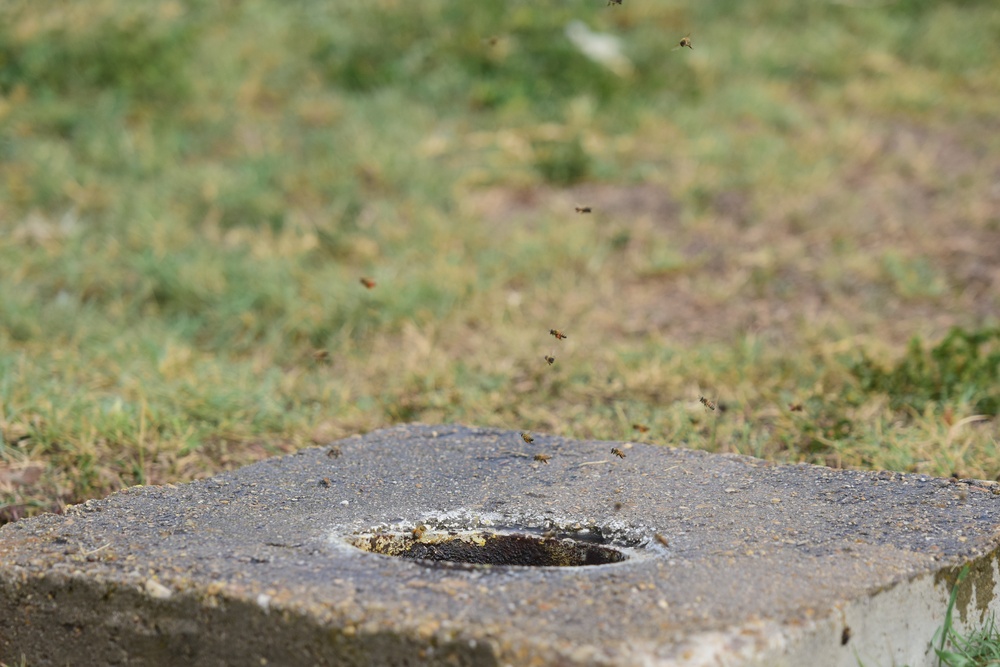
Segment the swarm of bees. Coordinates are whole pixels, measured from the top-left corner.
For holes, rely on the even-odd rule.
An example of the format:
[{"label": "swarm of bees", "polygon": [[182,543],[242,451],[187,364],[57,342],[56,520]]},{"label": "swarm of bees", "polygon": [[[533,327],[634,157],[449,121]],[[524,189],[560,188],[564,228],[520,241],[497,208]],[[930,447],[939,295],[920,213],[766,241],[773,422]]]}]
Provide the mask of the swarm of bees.
[{"label": "swarm of bees", "polygon": [[[521,431],[520,435],[524,442],[530,444],[534,442],[534,438],[529,431]],[[565,339],[567,336],[558,329],[550,329],[548,332],[558,340]],[[544,354],[543,358],[549,366],[553,365],[556,359],[553,353]],[[548,463],[550,457],[543,454],[539,454],[534,456],[534,460],[544,463]]]},{"label": "swarm of bees", "polygon": [[[313,355],[316,362],[329,362],[330,354],[325,350],[314,350]],[[690,33],[681,39],[675,49],[686,47],[693,50]],[[376,281],[369,277],[361,277],[360,282],[366,289],[370,290],[376,287]],[[706,408],[714,411],[718,405],[702,395],[699,400]],[[560,329],[549,329],[550,334],[558,340],[563,340],[568,337]],[[592,207],[584,205],[575,206],[576,214],[592,214]],[[538,462],[547,464],[551,460],[551,455],[541,454],[535,454],[533,459]],[[530,444],[534,443],[534,438],[529,431],[521,431],[520,436],[525,443]],[[418,525],[413,531],[413,537],[419,540],[427,529],[422,525]],[[635,423],[632,428],[640,433],[649,433],[650,427],[640,423]],[[332,458],[336,458],[341,455],[341,451],[337,446],[327,450],[327,455]],[[626,455],[621,449],[616,447],[611,449],[611,454],[624,460]],[[551,352],[543,356],[548,365],[552,366],[555,361],[555,357]],[[499,41],[499,37],[493,36],[483,41],[487,44],[494,47]],[[788,406],[791,411],[802,411],[802,404],[793,404]],[[623,4],[623,0],[607,0],[607,6]],[[658,534],[655,538],[666,546],[667,541]],[[322,483],[330,483],[325,478]],[[526,457],[526,454],[518,454]]]}]

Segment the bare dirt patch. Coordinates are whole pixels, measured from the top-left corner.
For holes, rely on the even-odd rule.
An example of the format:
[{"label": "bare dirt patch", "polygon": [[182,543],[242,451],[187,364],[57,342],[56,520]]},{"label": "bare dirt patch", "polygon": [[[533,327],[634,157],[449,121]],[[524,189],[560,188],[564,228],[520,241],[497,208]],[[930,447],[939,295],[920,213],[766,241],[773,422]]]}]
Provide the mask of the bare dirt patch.
[{"label": "bare dirt patch", "polygon": [[682,342],[731,339],[751,333],[778,341],[791,341],[824,332],[847,335],[865,333],[903,344],[913,335],[935,338],[954,326],[981,326],[996,322],[1000,307],[1000,159],[955,130],[872,123],[851,160],[831,179],[812,192],[789,193],[783,201],[764,201],[767,195],[732,188],[711,193],[704,205],[692,204],[666,186],[655,184],[583,184],[568,189],[496,187],[471,194],[466,203],[471,214],[491,223],[559,217],[571,224],[575,206],[588,206],[600,222],[599,242],[615,244],[620,254],[606,266],[614,300],[600,303],[610,333],[625,336],[656,334]]}]

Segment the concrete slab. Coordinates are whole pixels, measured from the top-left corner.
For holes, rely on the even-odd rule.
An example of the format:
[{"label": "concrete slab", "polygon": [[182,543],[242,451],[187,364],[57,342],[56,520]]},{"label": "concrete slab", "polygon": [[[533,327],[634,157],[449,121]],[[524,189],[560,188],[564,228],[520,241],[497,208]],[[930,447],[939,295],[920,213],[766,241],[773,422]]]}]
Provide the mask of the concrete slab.
[{"label": "concrete slab", "polygon": [[974,565],[958,601],[959,619],[973,625],[997,608],[999,500],[996,485],[887,473],[837,471],[820,467],[774,465],[747,457],[723,456],[653,445],[574,441],[537,434],[529,445],[515,432],[460,427],[410,425],[353,438],[187,485],[131,488],[105,499],[0,528],[0,661],[36,666],[74,664],[191,665],[848,665],[933,664],[929,641],[943,619],[948,591],[960,565]]}]

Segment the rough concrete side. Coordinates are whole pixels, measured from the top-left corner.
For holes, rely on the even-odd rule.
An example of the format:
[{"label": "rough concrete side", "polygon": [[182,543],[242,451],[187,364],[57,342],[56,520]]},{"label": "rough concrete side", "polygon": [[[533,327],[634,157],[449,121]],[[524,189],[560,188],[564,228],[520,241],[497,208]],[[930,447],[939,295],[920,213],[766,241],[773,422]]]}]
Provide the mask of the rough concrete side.
[{"label": "rough concrete side", "polygon": [[[795,628],[786,627],[783,633],[785,644],[760,653],[746,663],[761,667],[812,665],[820,664],[831,667],[843,667],[903,665],[910,667],[940,667],[932,642],[944,623],[947,604],[962,567],[945,567],[934,573],[916,577],[881,591],[849,601],[831,611],[824,617]],[[1000,551],[996,550],[968,563],[971,575],[960,583],[953,621],[953,628],[962,635],[980,629],[995,616],[1000,616]]]},{"label": "rough concrete side", "polygon": [[[273,607],[262,600],[250,602],[222,591],[196,590],[160,599],[156,588],[138,584],[107,585],[75,577],[59,575],[17,581],[18,577],[0,579],[0,618],[6,619],[0,639],[0,661],[15,665],[28,655],[32,666],[81,664],[80,655],[91,665],[301,665],[370,665],[487,666],[500,664],[491,644],[481,638],[443,642],[439,636],[419,632],[409,636],[400,632],[325,626],[310,614]],[[928,576],[847,604],[823,617],[788,625],[766,620],[752,621],[726,631],[698,633],[680,640],[674,657],[654,662],[665,667],[720,665],[766,667],[796,667],[807,664],[835,667],[855,667],[859,664],[928,667],[939,665],[930,641],[941,624],[953,576]],[[962,585],[964,604],[957,605],[955,622],[960,631],[975,628],[1000,611],[997,586],[973,577]],[[980,571],[989,565],[997,578],[997,559],[995,554],[978,562]],[[591,653],[582,664],[606,664]],[[62,636],[53,642],[53,632]]]},{"label": "rough concrete side", "polygon": [[334,665],[347,667],[421,665],[459,667],[497,664],[489,645],[475,642],[439,642],[398,632],[326,626],[307,614],[240,599],[223,591],[197,590],[170,595],[167,599],[153,586],[103,583],[76,576],[32,576],[28,579],[5,576],[0,581],[0,662],[18,666],[24,658],[31,667],[74,665],[194,666],[257,665],[281,666]]}]

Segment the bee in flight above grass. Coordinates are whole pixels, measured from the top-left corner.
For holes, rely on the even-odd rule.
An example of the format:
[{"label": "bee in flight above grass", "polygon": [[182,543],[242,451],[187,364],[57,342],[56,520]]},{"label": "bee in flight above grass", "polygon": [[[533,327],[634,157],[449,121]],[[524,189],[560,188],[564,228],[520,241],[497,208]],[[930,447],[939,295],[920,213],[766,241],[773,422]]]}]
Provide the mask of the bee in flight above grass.
[{"label": "bee in flight above grass", "polygon": [[617,448],[611,448],[611,453],[616,456],[623,459],[625,458],[625,454],[621,449]]},{"label": "bee in flight above grass", "polygon": [[550,355],[546,355],[544,358],[546,362],[550,365],[554,364],[555,358],[555,357]]},{"label": "bee in flight above grass", "polygon": [[715,402],[710,400],[703,396],[699,396],[699,401],[707,408],[711,410],[716,410],[717,405]]},{"label": "bee in flight above grass", "polygon": [[533,436],[531,436],[530,432],[525,431],[520,433],[521,438],[527,443],[529,444],[533,443],[534,439]]},{"label": "bee in flight above grass", "polygon": [[551,458],[551,455],[541,454],[537,454],[533,457],[535,461],[538,461],[547,464]]},{"label": "bee in flight above grass", "polygon": [[608,0],[607,6],[611,6],[612,4],[621,5],[623,0]]},{"label": "bee in flight above grass", "polygon": [[688,35],[682,38],[676,48],[681,48],[686,47],[693,50],[692,41],[691,43],[690,33]]},{"label": "bee in flight above grass", "polygon": [[564,339],[568,337],[557,329],[550,329],[550,334],[554,336],[558,340]]},{"label": "bee in flight above grass", "polygon": [[577,213],[586,214],[588,214],[592,212],[592,211],[591,207],[587,206],[576,206],[575,209]]},{"label": "bee in flight above grass", "polygon": [[788,409],[792,412],[799,412],[803,411],[803,403],[793,403],[788,405]]},{"label": "bee in flight above grass", "polygon": [[649,427],[643,424],[639,423],[633,424],[633,429],[641,433],[645,433],[649,431]]},{"label": "bee in flight above grass", "polygon": [[360,278],[360,282],[365,288],[370,289],[374,288],[376,286],[376,282],[372,279],[365,277]]}]

